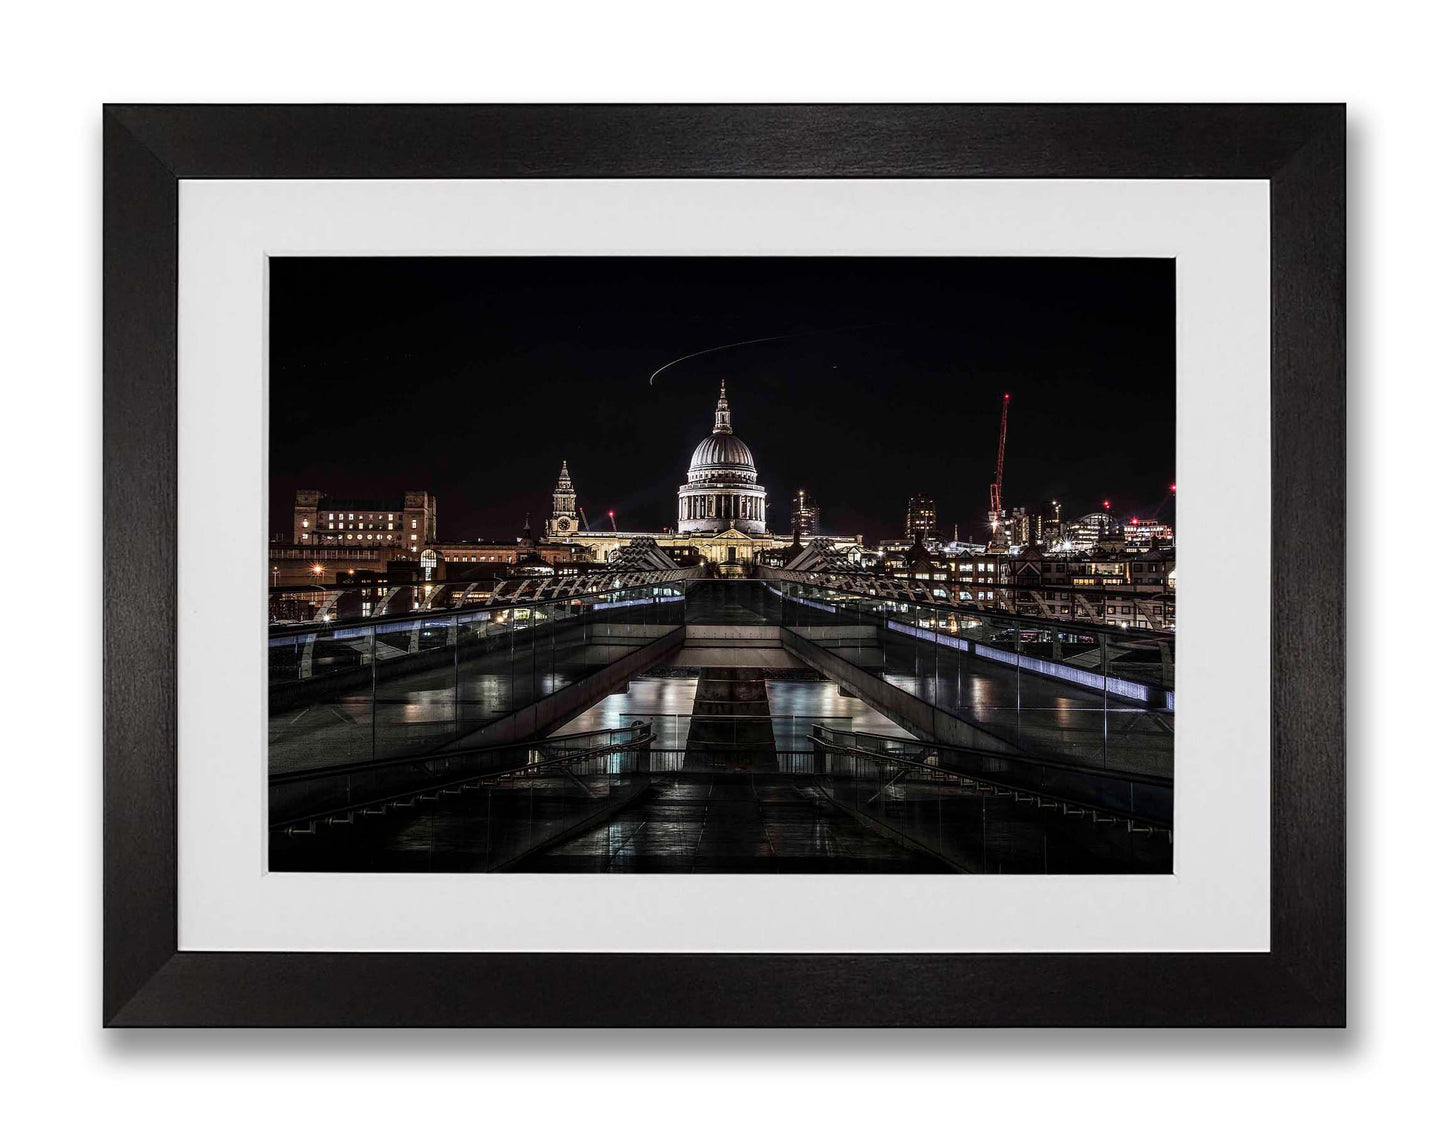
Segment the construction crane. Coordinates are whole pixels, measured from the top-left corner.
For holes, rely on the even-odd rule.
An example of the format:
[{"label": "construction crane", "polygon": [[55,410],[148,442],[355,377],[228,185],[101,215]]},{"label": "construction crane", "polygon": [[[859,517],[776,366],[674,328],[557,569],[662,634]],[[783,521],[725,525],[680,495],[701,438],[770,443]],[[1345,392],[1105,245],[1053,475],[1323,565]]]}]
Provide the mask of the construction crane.
[{"label": "construction crane", "polygon": [[996,533],[1004,519],[1004,511],[1002,497],[1002,487],[1008,412],[1010,395],[1005,393],[1003,398],[995,477],[990,486],[989,505],[989,518],[991,532]]},{"label": "construction crane", "polygon": [[615,512],[611,510],[608,511],[608,516],[611,521],[613,531],[615,534],[618,530],[615,518]]},{"label": "construction crane", "polygon": [[584,531],[590,531],[590,526],[584,509],[579,503],[577,509],[582,522]]}]

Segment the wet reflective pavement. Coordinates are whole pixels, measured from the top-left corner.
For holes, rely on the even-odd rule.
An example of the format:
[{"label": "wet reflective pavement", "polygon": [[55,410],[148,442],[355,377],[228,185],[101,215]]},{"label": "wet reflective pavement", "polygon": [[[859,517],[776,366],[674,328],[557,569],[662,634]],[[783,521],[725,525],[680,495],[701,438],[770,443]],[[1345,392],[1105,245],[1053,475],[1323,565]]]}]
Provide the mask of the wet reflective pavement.
[{"label": "wet reflective pavement", "polygon": [[[639,718],[690,716],[697,685],[696,677],[654,677],[644,676],[632,680],[624,691],[611,694],[558,729],[554,735],[569,735],[591,731],[624,727]],[[659,740],[659,747],[686,747],[685,731],[680,742]]]},{"label": "wet reflective pavement", "polygon": [[866,828],[814,792],[787,779],[750,772],[682,775],[656,780],[647,793],[607,823],[514,865],[515,871],[548,872],[673,873],[907,873],[949,872],[950,868],[928,854],[908,848]]},{"label": "wet reflective pavement", "polygon": [[275,871],[642,873],[965,873],[992,874],[1169,873],[1173,849],[1166,835],[1141,835],[1017,803],[1008,797],[964,794],[956,788],[867,777],[833,780],[763,771],[683,771],[675,753],[653,763],[665,772],[570,778],[540,777],[441,796],[377,818],[361,818],[302,837],[271,835],[270,868]]},{"label": "wet reflective pavement", "polygon": [[532,849],[551,843],[589,818],[601,815],[642,794],[648,785],[647,776],[588,777],[583,785],[565,776],[515,779],[507,784],[445,794],[431,801],[415,800],[411,805],[376,817],[360,815],[344,825],[320,825],[315,833],[296,837],[275,833],[270,834],[270,870],[276,871],[364,872],[486,872],[504,868]]},{"label": "wet reflective pavement", "polygon": [[[766,687],[773,742],[779,752],[806,752],[812,749],[807,737],[812,723],[823,723],[834,728],[902,739],[910,738],[910,734],[858,698],[844,695],[835,683],[819,680],[787,680],[768,678]],[[625,727],[637,720],[651,721],[658,749],[687,749],[699,678],[688,676],[646,676],[633,679],[626,690],[610,695],[557,730],[557,736]]]}]

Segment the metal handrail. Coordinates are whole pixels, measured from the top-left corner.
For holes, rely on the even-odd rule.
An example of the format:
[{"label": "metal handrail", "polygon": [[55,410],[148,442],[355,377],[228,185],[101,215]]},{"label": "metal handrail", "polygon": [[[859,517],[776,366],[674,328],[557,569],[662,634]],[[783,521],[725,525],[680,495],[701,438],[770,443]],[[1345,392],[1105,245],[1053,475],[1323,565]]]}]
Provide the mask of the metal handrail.
[{"label": "metal handrail", "polygon": [[[550,736],[502,744],[487,745],[444,752],[439,750],[405,756],[390,757],[349,764],[339,764],[274,773],[268,776],[268,785],[303,781],[343,774],[361,773],[367,770],[380,770],[440,759],[483,753],[506,752],[537,749],[555,742],[576,740],[588,737],[632,732],[636,730],[636,725],[619,728],[597,729],[584,732]],[[589,750],[601,750],[628,746],[628,740],[613,744],[603,744]]]},{"label": "metal handrail", "polygon": [[[490,614],[502,610],[585,603],[598,608],[619,597],[650,591],[657,586],[681,586],[684,594],[694,584],[759,584],[786,598],[774,585],[780,583],[797,584],[835,606],[849,606],[866,600],[913,608],[936,614],[940,612],[974,618],[991,625],[1027,630],[1072,630],[1082,634],[1101,635],[1131,643],[1163,642],[1172,644],[1178,639],[1174,633],[1072,620],[1057,620],[990,610],[944,602],[921,602],[888,594],[869,594],[820,584],[801,578],[779,574],[763,579],[677,579],[549,599],[485,603],[412,611],[319,624],[314,622],[271,627],[272,638],[336,627],[367,625],[377,622],[397,623],[469,613]],[[463,585],[462,581],[442,581],[439,586]],[[354,590],[352,585],[336,585],[335,590]],[[814,573],[795,573],[801,577]]]},{"label": "metal handrail", "polygon": [[[1172,832],[1172,824],[1163,820],[1140,815],[1021,785],[1014,781],[1000,779],[924,762],[920,759],[881,750],[835,743],[820,735],[810,735],[809,740],[817,747],[836,754],[859,755],[888,763],[901,769],[900,775],[919,770],[963,780],[970,784],[990,787],[997,793],[1022,795],[1038,803],[1043,800],[1056,804],[1067,814],[1069,807],[1111,818],[1121,818],[1163,831]],[[1132,785],[1145,785],[1173,791],[1172,780],[1107,772],[1073,765],[1044,761],[1034,761],[1030,764],[1078,774],[1094,774]],[[916,741],[922,750],[991,755],[1016,762],[1021,757]],[[815,730],[826,732],[841,731],[814,724]],[[847,732],[851,737],[868,734]]]},{"label": "metal handrail", "polygon": [[[288,831],[291,826],[311,825],[330,820],[348,820],[357,812],[385,813],[388,808],[415,801],[419,797],[478,785],[482,782],[554,766],[563,766],[574,761],[647,747],[654,741],[650,725],[638,725],[633,728],[600,730],[606,732],[631,731],[635,738],[622,742],[568,750],[566,754],[552,756],[541,762],[518,764],[492,770],[451,776],[360,801],[284,818],[269,824],[271,831]],[[545,739],[495,745],[446,755],[432,754],[358,765],[353,771],[372,767],[379,769],[423,761],[512,751],[542,751],[550,741]],[[292,772],[286,778],[272,777],[271,784],[304,781],[305,772]],[[348,772],[344,770],[317,769],[316,777]]]},{"label": "metal handrail", "polygon": [[1098,777],[1172,789],[1175,781],[1169,777],[1125,770],[1118,770],[1066,760],[1053,759],[1022,752],[972,748],[935,742],[880,735],[876,733],[855,731],[818,724],[813,726],[829,733],[836,733],[853,738],[867,738],[885,740],[915,747],[921,750],[980,755],[1004,759],[1028,766],[1093,775]]},{"label": "metal handrail", "polygon": [[[863,601],[879,602],[917,608],[934,614],[943,613],[978,619],[989,624],[1027,630],[1072,630],[1082,634],[1102,635],[1135,643],[1163,642],[1174,644],[1178,637],[1170,632],[1121,627],[1073,620],[1056,620],[989,610],[945,602],[928,603],[899,598],[891,594],[870,594],[822,585],[799,578],[777,576],[758,581],[770,586],[774,583],[788,583],[807,588],[809,592],[832,597],[824,600],[838,607]],[[874,611],[860,611],[874,617],[879,617]],[[788,598],[786,594],[778,591],[779,597]],[[794,573],[801,576],[810,573]]]}]

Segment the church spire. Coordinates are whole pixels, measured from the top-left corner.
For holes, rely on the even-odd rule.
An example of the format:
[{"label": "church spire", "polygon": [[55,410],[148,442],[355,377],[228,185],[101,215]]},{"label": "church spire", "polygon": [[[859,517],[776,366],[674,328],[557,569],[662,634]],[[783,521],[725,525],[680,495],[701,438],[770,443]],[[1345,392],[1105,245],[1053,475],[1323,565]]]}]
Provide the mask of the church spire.
[{"label": "church spire", "polygon": [[726,395],[725,378],[721,383],[719,400],[716,408],[714,433],[732,433],[730,418],[730,411]]},{"label": "church spire", "polygon": [[561,470],[554,493],[559,494],[569,494],[574,492],[568,469],[566,460],[563,459]]}]

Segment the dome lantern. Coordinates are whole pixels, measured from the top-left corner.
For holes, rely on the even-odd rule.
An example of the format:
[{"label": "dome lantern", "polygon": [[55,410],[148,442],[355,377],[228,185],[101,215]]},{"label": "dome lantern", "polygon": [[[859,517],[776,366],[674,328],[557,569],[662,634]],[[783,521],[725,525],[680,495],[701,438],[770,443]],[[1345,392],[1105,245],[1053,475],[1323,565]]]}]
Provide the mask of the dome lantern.
[{"label": "dome lantern", "polygon": [[718,434],[732,434],[729,405],[726,396],[725,379],[721,381],[720,394],[715,415],[715,425],[713,433]]}]

